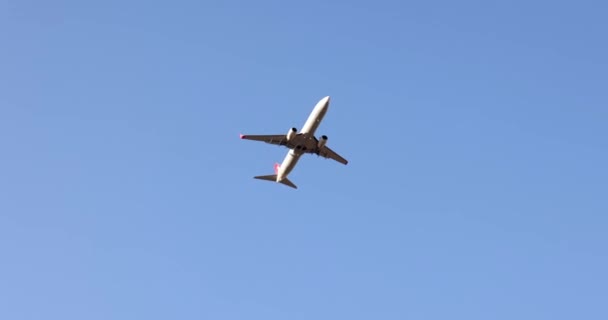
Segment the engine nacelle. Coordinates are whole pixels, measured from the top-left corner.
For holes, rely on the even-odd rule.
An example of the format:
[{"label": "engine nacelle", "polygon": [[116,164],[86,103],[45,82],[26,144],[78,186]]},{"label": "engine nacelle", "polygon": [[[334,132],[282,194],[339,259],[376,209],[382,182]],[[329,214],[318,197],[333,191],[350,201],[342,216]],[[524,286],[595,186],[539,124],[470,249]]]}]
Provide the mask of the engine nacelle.
[{"label": "engine nacelle", "polygon": [[297,133],[297,129],[295,128],[291,128],[288,132],[286,136],[286,137],[288,141],[292,140],[296,135]]},{"label": "engine nacelle", "polygon": [[318,148],[320,149],[324,147],[326,145],[328,138],[326,135],[325,135],[321,136],[321,137],[318,142]]}]

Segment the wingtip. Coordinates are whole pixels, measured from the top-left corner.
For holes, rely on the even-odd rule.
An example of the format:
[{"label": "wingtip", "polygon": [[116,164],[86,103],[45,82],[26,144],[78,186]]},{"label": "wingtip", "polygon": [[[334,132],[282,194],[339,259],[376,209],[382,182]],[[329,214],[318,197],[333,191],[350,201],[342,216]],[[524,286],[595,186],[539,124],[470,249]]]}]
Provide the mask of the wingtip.
[{"label": "wingtip", "polygon": [[239,134],[239,138],[242,139],[244,138],[244,134],[240,133],[242,134]]}]

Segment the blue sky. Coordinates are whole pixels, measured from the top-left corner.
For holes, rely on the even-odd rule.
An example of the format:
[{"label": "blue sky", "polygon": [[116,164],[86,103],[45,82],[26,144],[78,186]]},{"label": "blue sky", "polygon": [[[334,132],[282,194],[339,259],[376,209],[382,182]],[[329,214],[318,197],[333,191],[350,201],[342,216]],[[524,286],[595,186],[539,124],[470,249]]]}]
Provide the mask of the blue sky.
[{"label": "blue sky", "polygon": [[[604,319],[608,318],[608,234],[608,89],[607,5],[599,1],[485,1],[374,2],[313,0],[288,4],[282,1],[0,1],[0,319]],[[275,134],[301,127],[315,103],[326,94],[332,97],[330,109],[317,133],[329,135],[329,145],[351,161],[348,166],[310,156],[303,158],[290,177],[299,190],[252,179],[254,175],[270,174],[287,150],[238,138],[238,133]]]}]

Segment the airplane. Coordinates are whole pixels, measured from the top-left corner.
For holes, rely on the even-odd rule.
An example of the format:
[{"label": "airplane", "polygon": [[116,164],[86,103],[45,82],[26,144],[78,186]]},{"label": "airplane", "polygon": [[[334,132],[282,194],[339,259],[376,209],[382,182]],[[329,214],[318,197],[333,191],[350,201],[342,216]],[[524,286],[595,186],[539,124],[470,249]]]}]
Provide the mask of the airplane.
[{"label": "airplane", "polygon": [[315,132],[319,126],[329,107],[331,97],[327,96],[318,101],[304,125],[299,133],[296,128],[291,128],[286,134],[268,135],[250,135],[240,134],[240,139],[259,141],[275,145],[287,147],[289,151],[281,164],[275,163],[274,168],[276,174],[270,175],[256,176],[253,178],[257,179],[276,182],[297,189],[296,185],[288,179],[288,175],[294,168],[303,154],[314,154],[328,159],[332,159],[345,165],[349,163],[347,160],[332,150],[327,146],[328,136],[322,135],[319,140],[315,136]]}]

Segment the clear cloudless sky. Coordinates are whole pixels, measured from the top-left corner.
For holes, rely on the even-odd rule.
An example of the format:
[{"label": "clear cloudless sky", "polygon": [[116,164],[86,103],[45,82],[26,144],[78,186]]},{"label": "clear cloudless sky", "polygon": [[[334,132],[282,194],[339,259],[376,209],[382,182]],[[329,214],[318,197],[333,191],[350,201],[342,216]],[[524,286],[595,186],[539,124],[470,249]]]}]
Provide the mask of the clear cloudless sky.
[{"label": "clear cloudless sky", "polygon": [[[160,1],[53,1],[8,0],[0,1],[0,319],[533,319],[608,319],[608,5],[603,1]],[[282,161],[287,149],[237,138],[240,134],[284,134],[292,127],[301,128],[314,104],[327,94],[332,97],[330,108],[317,133],[329,135],[329,145],[351,162],[347,166],[310,155],[304,156],[290,177],[300,189],[252,179],[254,175],[273,174],[273,163]]]}]

